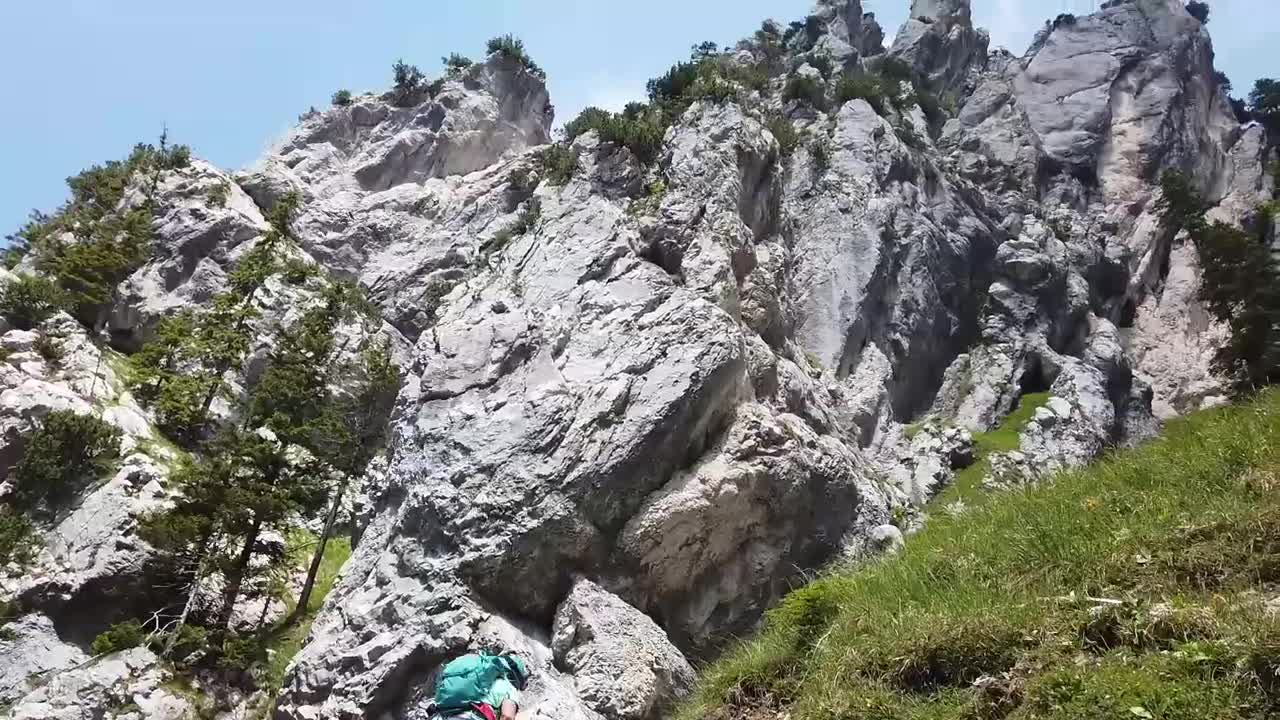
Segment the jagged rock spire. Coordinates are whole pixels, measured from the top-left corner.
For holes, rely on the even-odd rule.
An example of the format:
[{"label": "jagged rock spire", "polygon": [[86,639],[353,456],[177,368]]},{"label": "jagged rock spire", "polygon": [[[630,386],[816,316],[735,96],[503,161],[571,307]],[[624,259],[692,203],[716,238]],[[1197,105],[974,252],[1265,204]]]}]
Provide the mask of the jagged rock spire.
[{"label": "jagged rock spire", "polygon": [[985,63],[989,40],[987,33],[973,28],[970,0],[913,0],[910,17],[899,31],[890,53],[910,63],[918,74],[928,79],[934,91],[941,95],[957,95],[973,68]]},{"label": "jagged rock spire", "polygon": [[960,22],[971,25],[971,5],[970,0],[913,0],[910,17],[914,19],[926,19]]}]

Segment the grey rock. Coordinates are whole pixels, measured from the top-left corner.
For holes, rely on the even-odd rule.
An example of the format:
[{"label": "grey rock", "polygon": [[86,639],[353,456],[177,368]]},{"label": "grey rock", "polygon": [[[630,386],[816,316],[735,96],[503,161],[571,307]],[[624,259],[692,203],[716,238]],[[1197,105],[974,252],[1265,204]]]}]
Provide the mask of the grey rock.
[{"label": "grey rock", "polygon": [[578,580],[557,611],[553,627],[552,644],[557,666],[573,676],[577,695],[591,708],[610,720],[643,720],[662,716],[678,700],[691,690],[695,677],[693,669],[655,622],[620,599],[587,580]]},{"label": "grey rock", "polygon": [[30,614],[15,621],[0,624],[0,707],[6,706],[26,695],[41,678],[50,676],[78,665],[86,660],[87,656],[76,646],[63,642],[58,636],[52,621],[43,615]]},{"label": "grey rock", "polygon": [[195,709],[187,699],[166,690],[162,685],[171,675],[160,667],[159,660],[149,649],[137,648],[85,662],[72,669],[50,675],[46,683],[23,697],[13,705],[10,716],[15,720],[94,720],[109,714],[140,720],[183,720],[194,715]]},{"label": "grey rock", "polygon": [[[353,554],[290,669],[273,715],[280,720],[372,717],[425,718],[435,672],[454,655],[479,648],[520,652],[535,670],[522,712],[526,717],[651,720],[689,685],[688,662],[716,654],[727,638],[752,632],[764,610],[815,568],[902,547],[890,515],[910,518],[973,459],[972,433],[996,428],[1032,392],[1050,396],[1021,433],[1019,450],[992,457],[991,487],[1021,486],[1153,433],[1162,418],[1219,401],[1223,389],[1209,362],[1224,336],[1196,301],[1200,281],[1193,248],[1158,223],[1159,172],[1182,168],[1216,205],[1211,217],[1236,224],[1275,188],[1263,169],[1275,154],[1260,128],[1238,127],[1213,79],[1209,38],[1175,0],[1133,0],[1042,32],[1025,57],[990,52],[964,0],[917,0],[893,47],[944,99],[944,118],[926,119],[920,107],[876,111],[863,100],[849,101],[826,117],[750,90],[738,101],[694,103],[668,130],[654,168],[593,132],[574,139],[575,175],[561,187],[546,182],[540,157],[552,116],[543,81],[497,56],[447,80],[438,95],[401,108],[386,94],[310,115],[250,170],[231,177],[201,161],[162,179],[155,257],[124,284],[108,324],[121,347],[135,347],[165,313],[209,299],[265,229],[263,214],[287,191],[302,195],[296,257],[362,283],[383,314],[406,371],[386,454],[352,494]],[[52,408],[101,408],[127,431],[131,472],[87,493],[28,578],[5,578],[0,591],[28,598],[62,636],[93,628],[75,609],[108,588],[145,578],[145,554],[130,533],[136,515],[164,499],[152,486],[153,432],[93,343],[77,348],[62,369],[48,367],[33,351],[36,334],[7,329],[0,344],[13,352],[0,367],[0,454],[17,455],[21,436]],[[851,69],[882,50],[883,32],[858,0],[821,0],[780,61],[753,42],[739,44],[732,62],[770,61],[779,88],[784,66],[812,76],[815,53]],[[288,320],[314,296],[310,289],[273,282],[260,300],[263,325]],[[776,111],[828,151],[784,154],[769,120]],[[235,382],[253,378],[267,349],[265,334]],[[226,204],[210,203],[212,189],[226,188]]]},{"label": "grey rock", "polygon": [[974,443],[971,433],[965,428],[946,425],[935,420],[930,420],[914,428],[912,433],[904,432],[886,440],[876,459],[878,465],[884,469],[886,480],[895,487],[904,501],[916,506],[921,506],[950,484],[956,471],[974,463]]},{"label": "grey rock", "polygon": [[871,530],[869,538],[871,542],[880,552],[889,553],[899,552],[905,545],[905,538],[901,530],[893,525],[881,525]]},{"label": "grey rock", "polygon": [[960,95],[970,74],[985,63],[989,41],[989,34],[972,26],[970,0],[913,0],[910,16],[899,31],[889,54],[906,62],[919,74],[927,79],[931,88],[942,96],[955,97]]}]

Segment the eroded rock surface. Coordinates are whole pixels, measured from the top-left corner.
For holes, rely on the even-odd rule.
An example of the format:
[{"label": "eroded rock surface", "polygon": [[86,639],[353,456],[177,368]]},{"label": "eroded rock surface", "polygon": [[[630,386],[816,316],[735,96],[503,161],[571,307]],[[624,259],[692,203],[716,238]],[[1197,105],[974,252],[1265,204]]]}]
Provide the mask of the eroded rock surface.
[{"label": "eroded rock surface", "polygon": [[573,676],[577,693],[588,706],[610,720],[643,720],[662,716],[673,700],[691,691],[695,677],[693,669],[656,623],[620,599],[587,580],[578,580],[557,611],[553,627],[552,645],[557,665]]},{"label": "eroded rock surface", "polygon": [[[1153,433],[1160,418],[1218,402],[1225,392],[1210,363],[1225,335],[1199,304],[1195,248],[1159,223],[1159,174],[1179,168],[1216,204],[1211,217],[1236,224],[1274,192],[1274,148],[1259,127],[1239,127],[1214,76],[1209,35],[1176,0],[1115,1],[1096,14],[1047,25],[1024,57],[987,49],[987,35],[972,26],[969,0],[916,0],[889,53],[905,61],[940,105],[879,109],[858,98],[822,113],[755,88],[723,102],[700,99],[673,122],[651,167],[590,131],[572,141],[577,170],[563,186],[551,183],[541,157],[553,119],[544,81],[515,62],[492,56],[404,104],[390,92],[310,115],[250,170],[230,175],[201,161],[165,177],[156,199],[158,237],[152,259],[124,284],[107,326],[119,348],[136,347],[164,315],[219,293],[239,258],[265,234],[270,207],[289,191],[301,195],[296,259],[361,283],[379,307],[406,370],[386,454],[358,489],[356,548],[279,692],[276,719],[426,718],[434,673],[453,656],[479,648],[520,652],[535,669],[523,712],[534,719],[654,720],[690,687],[690,665],[749,631],[781,595],[825,564],[902,547],[895,510],[912,517],[973,459],[973,433],[997,428],[1030,392],[1048,395],[1021,433],[1019,451],[993,456],[991,485],[1018,486]],[[162,501],[163,463],[146,417],[119,388],[113,355],[78,349],[56,370],[33,353],[35,334],[10,329],[0,337],[0,429],[10,456],[34,421],[55,407],[102,412],[127,431],[129,460],[52,528],[37,569],[0,587],[27,604],[16,643],[49,649],[50,662],[13,670],[24,680],[0,687],[33,717],[77,717],[75,708],[123,702],[163,718],[168,700],[128,688],[159,671],[142,651],[98,661],[98,680],[76,670],[59,686],[80,705],[53,698],[42,674],[81,663],[93,626],[80,611],[99,594],[145,577],[145,551],[131,535],[138,514]],[[776,92],[791,69],[818,78],[822,55],[843,70],[880,64],[884,33],[858,0],[822,0],[802,24],[764,28],[781,46],[744,42],[725,58],[767,66]],[[276,281],[260,297],[263,327],[287,320],[314,295],[307,282]],[[793,149],[773,134],[782,116],[801,134]]]}]

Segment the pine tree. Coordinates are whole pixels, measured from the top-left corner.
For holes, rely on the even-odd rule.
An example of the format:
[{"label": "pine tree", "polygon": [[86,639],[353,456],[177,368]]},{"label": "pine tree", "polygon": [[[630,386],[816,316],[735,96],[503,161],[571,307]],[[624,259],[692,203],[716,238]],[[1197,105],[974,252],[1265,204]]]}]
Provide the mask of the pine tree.
[{"label": "pine tree", "polygon": [[[1162,196],[1157,206],[1167,227],[1174,232],[1185,229],[1196,248],[1202,271],[1200,299],[1213,316],[1228,326],[1230,333],[1227,345],[1219,349],[1215,357],[1215,367],[1233,380],[1237,390],[1245,391],[1280,380],[1280,271],[1280,267],[1267,244],[1267,232],[1251,232],[1218,221],[1210,224],[1204,216],[1209,206],[1183,173],[1168,170],[1161,178]],[[1269,213],[1262,209],[1258,223],[1264,229]]]},{"label": "pine tree", "polygon": [[271,276],[280,271],[280,254],[293,237],[290,225],[300,202],[297,193],[290,193],[278,201],[269,214],[268,219],[271,229],[243,259],[229,278],[229,290],[215,299],[213,311],[207,318],[208,322],[198,328],[197,336],[208,372],[208,385],[197,416],[203,424],[215,398],[224,390],[226,373],[240,364],[251,347],[251,323],[259,314],[254,304],[256,297]]},{"label": "pine tree", "polygon": [[40,426],[29,438],[22,458],[11,472],[16,503],[20,507],[29,509],[44,504],[51,508],[62,506],[87,483],[107,472],[118,456],[120,436],[119,430],[97,417],[78,414],[72,411],[53,411],[46,416]]},{"label": "pine tree", "polygon": [[323,468],[313,457],[304,453],[290,452],[294,448],[266,430],[247,431],[234,428],[224,431],[217,448],[230,472],[225,475],[225,504],[219,515],[219,529],[233,544],[233,553],[222,566],[223,588],[221,605],[214,619],[214,631],[225,633],[251,566],[262,533],[270,530],[286,532],[293,517],[312,515],[324,503]]},{"label": "pine tree", "polygon": [[195,313],[189,308],[161,321],[157,327],[154,338],[129,358],[131,380],[138,398],[145,403],[154,403],[159,396],[164,386],[180,369],[187,359],[187,353],[195,326]]},{"label": "pine tree", "polygon": [[362,476],[385,441],[387,425],[400,385],[399,369],[392,358],[389,341],[383,339],[369,342],[357,361],[342,371],[341,387],[350,389],[331,402],[318,433],[317,451],[326,462],[341,474],[341,480],[331,499],[325,523],[310,564],[295,612],[295,617],[306,612],[319,568],[335,525],[338,512],[351,482]]},{"label": "pine tree", "polygon": [[156,339],[144,346],[133,363],[133,386],[143,401],[150,404],[162,429],[180,442],[193,446],[207,432],[208,418],[213,403],[227,388],[227,373],[240,367],[251,348],[255,330],[252,322],[261,316],[255,301],[269,279],[281,270],[283,255],[292,238],[290,225],[299,203],[298,195],[290,194],[278,201],[269,216],[271,228],[239,262],[228,278],[228,289],[213,298],[209,307],[198,312],[172,318],[161,324]]}]

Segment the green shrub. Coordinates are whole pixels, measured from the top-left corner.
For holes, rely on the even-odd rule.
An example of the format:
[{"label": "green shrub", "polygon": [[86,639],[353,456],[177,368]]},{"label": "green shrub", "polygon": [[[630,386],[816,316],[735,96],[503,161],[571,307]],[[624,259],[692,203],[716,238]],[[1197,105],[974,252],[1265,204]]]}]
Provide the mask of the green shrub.
[{"label": "green shrub", "polygon": [[399,59],[393,66],[393,103],[400,107],[407,107],[417,104],[424,89],[425,76],[420,69],[413,65],[410,65]]},{"label": "green shrub", "polygon": [[446,57],[442,58],[442,62],[446,69],[447,74],[451,76],[456,76],[474,64],[471,59],[455,52]]},{"label": "green shrub", "polygon": [[886,99],[886,93],[881,80],[877,77],[869,74],[858,72],[849,72],[841,76],[835,88],[835,94],[837,106],[842,106],[846,103],[856,99],[862,99],[869,103],[878,115],[884,116],[887,112]]},{"label": "green shrub", "polygon": [[163,137],[159,148],[146,144],[137,144],[127,159],[92,167],[67,180],[72,198],[53,216],[33,215],[32,219],[15,237],[15,252],[8,255],[10,259],[30,252],[35,258],[35,267],[53,279],[67,294],[67,309],[85,325],[95,325],[102,308],[111,301],[120,282],[145,261],[152,234],[150,202],[123,213],[121,206],[127,189],[140,176],[142,188],[149,194],[154,191],[162,171],[182,168],[190,163],[190,150],[184,146],[169,146]]},{"label": "green shrub", "polygon": [[[1198,254],[1203,273],[1199,297],[1211,314],[1230,328],[1228,343],[1214,356],[1217,370],[1234,379],[1237,391],[1244,392],[1280,380],[1280,350],[1276,341],[1280,328],[1274,319],[1280,316],[1280,295],[1271,290],[1280,275],[1280,266],[1256,231],[1251,233],[1220,221],[1209,223],[1204,214],[1209,206],[1185,174],[1168,170],[1161,177],[1162,195],[1156,206],[1165,225],[1174,231],[1184,230],[1190,235]],[[1268,224],[1263,209],[1256,215],[1263,220],[1255,224],[1263,228]]]},{"label": "green shrub", "polygon": [[647,91],[652,105],[670,120],[682,114],[694,101],[704,99],[720,103],[736,98],[740,86],[763,93],[769,89],[770,75],[767,64],[743,64],[725,55],[696,55],[692,61],[678,63],[670,68],[664,75],[647,81]]},{"label": "green shrub", "polygon": [[779,114],[771,114],[766,120],[766,125],[778,143],[781,155],[788,158],[800,144],[800,135],[790,120]]},{"label": "green shrub", "polygon": [[[169,659],[179,664],[190,658],[193,654],[206,650],[208,646],[208,631],[204,628],[193,625],[183,625],[178,630],[178,636],[174,641]],[[167,634],[158,639],[167,642],[171,635]]]},{"label": "green shrub", "polygon": [[66,351],[63,340],[58,337],[42,331],[38,333],[33,345],[33,349],[47,362],[53,365],[60,363],[65,357]]},{"label": "green shrub", "polygon": [[[16,563],[20,566],[26,565],[35,557],[35,531],[30,521],[19,510],[0,504],[0,566]],[[0,612],[0,623],[7,619]]]},{"label": "green shrub", "polygon": [[826,106],[826,88],[820,80],[809,75],[793,74],[788,79],[783,91],[783,101],[789,101],[796,100],[805,103],[818,110],[823,110]]},{"label": "green shrub", "polygon": [[536,77],[545,80],[546,74],[532,59],[526,51],[523,41],[510,34],[506,34],[489,40],[487,44],[487,52],[491,55],[497,54],[518,63],[527,71]]},{"label": "green shrub", "polygon": [[129,620],[114,625],[96,637],[91,644],[91,653],[96,656],[104,655],[138,647],[146,641],[146,634],[141,624],[136,620]]},{"label": "green shrub", "polygon": [[701,62],[682,62],[672,66],[664,75],[649,80],[646,87],[651,102],[659,105],[672,103],[683,98],[699,77]]},{"label": "green shrub", "polygon": [[345,89],[341,89],[334,93],[331,99],[331,103],[335,106],[343,107],[351,105],[353,101],[353,97],[350,91]]},{"label": "green shrub", "polygon": [[539,183],[538,177],[524,168],[513,170],[508,179],[510,189],[519,195],[525,195],[530,194],[535,191]]},{"label": "green shrub", "polygon": [[162,154],[160,159],[161,165],[164,169],[173,170],[182,169],[188,167],[191,162],[191,151],[189,147],[185,145],[177,145],[168,149]]},{"label": "green shrub", "polygon": [[650,164],[657,158],[666,129],[662,114],[654,109],[640,106],[636,108],[630,107],[621,114],[616,114],[594,107],[588,107],[574,120],[567,124],[564,128],[568,142],[589,131],[596,131],[602,141],[614,143],[628,148],[643,163]]},{"label": "green shrub", "polygon": [[568,183],[575,174],[577,167],[577,154],[569,145],[556,143],[549,146],[539,154],[539,160],[547,181],[553,185],[562,186]]},{"label": "green shrub", "polygon": [[84,325],[91,327],[98,323],[101,311],[112,302],[118,285],[145,261],[153,232],[151,211],[146,208],[136,208],[123,215],[106,215],[97,220],[79,224],[83,235],[71,243],[52,239],[40,249],[37,266],[44,272],[54,277],[66,295],[68,311]]},{"label": "green shrub", "polygon": [[221,181],[211,186],[206,192],[206,199],[209,205],[219,208],[225,207],[229,199],[230,193],[230,184],[225,181]]},{"label": "green shrub", "polygon": [[801,51],[807,50],[813,46],[821,36],[824,29],[824,24],[821,17],[814,15],[808,15],[804,21],[797,21],[790,23],[783,36],[783,44],[791,44],[794,39],[799,38],[798,46]]},{"label": "green shrub", "polygon": [[282,268],[282,273],[286,282],[293,285],[303,285],[309,280],[321,274],[320,268],[316,264],[308,262],[302,258],[292,257],[284,261]]},{"label": "green shrub", "polygon": [[1068,27],[1073,26],[1077,23],[1077,19],[1072,13],[1061,13],[1052,21],[1052,28],[1056,30],[1061,27]]},{"label": "green shrub", "polygon": [[776,63],[784,57],[785,51],[783,44],[783,33],[770,21],[765,21],[757,31],[753,34],[752,41],[755,50],[764,56],[765,62],[771,64]]},{"label": "green shrub", "polygon": [[65,293],[53,282],[44,276],[20,274],[11,282],[0,289],[0,313],[15,327],[26,330],[34,328],[62,309],[66,302]]},{"label": "green shrub", "polygon": [[814,170],[816,174],[820,175],[829,170],[831,164],[830,147],[829,141],[823,137],[818,137],[813,140],[809,146],[810,155]]},{"label": "green shrub", "polygon": [[22,458],[10,475],[19,507],[33,507],[43,502],[51,507],[61,507],[89,482],[108,472],[119,454],[120,430],[92,415],[81,415],[68,410],[50,412],[39,428],[29,438]]},{"label": "green shrub", "polygon": [[241,634],[237,633],[231,635],[224,640],[218,659],[218,664],[221,669],[236,672],[241,672],[249,670],[255,666],[266,661],[267,656],[263,638],[253,634]]},{"label": "green shrub", "polygon": [[915,73],[911,64],[899,58],[885,55],[878,63],[876,69],[880,76],[889,82],[901,83],[914,81]]},{"label": "green shrub", "polygon": [[730,80],[718,74],[708,73],[699,77],[690,90],[688,98],[693,101],[703,100],[717,104],[723,104],[737,98],[738,87]]},{"label": "green shrub", "polygon": [[8,245],[3,254],[3,261],[5,268],[12,270],[33,248],[38,247],[43,239],[57,229],[49,216],[37,210],[32,210],[29,215],[28,221],[16,231],[6,236],[5,240]]},{"label": "green shrub", "polygon": [[632,215],[644,215],[656,213],[669,188],[663,179],[658,178],[646,184],[642,196],[634,200],[628,207],[628,213]]},{"label": "green shrub", "polygon": [[805,59],[808,64],[817,70],[823,79],[830,79],[834,69],[833,61],[829,55],[823,54],[815,54]]},{"label": "green shrub", "polygon": [[541,217],[541,200],[535,196],[528,200],[512,225],[499,230],[486,242],[482,245],[481,249],[486,258],[503,250],[514,239],[535,229]]},{"label": "green shrub", "polygon": [[1264,78],[1256,81],[1254,86],[1249,95],[1249,109],[1253,115],[1273,132],[1280,132],[1280,81],[1269,78]]},{"label": "green shrub", "polygon": [[535,229],[541,218],[542,209],[541,206],[541,199],[534,197],[527,201],[524,208],[521,212],[514,227],[512,228],[515,235],[523,235]]}]

